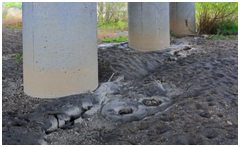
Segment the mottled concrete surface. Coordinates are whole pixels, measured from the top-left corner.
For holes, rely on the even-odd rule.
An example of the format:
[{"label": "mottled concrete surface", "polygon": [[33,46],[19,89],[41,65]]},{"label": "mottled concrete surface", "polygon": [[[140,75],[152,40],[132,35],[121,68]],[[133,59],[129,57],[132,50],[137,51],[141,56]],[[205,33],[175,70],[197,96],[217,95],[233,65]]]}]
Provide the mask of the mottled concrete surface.
[{"label": "mottled concrete surface", "polygon": [[33,97],[48,98],[53,98],[65,96],[71,94],[78,94],[96,89],[98,85],[97,38],[97,12],[96,8],[97,3],[65,3],[61,2],[57,3],[33,3],[27,2],[23,4],[23,51],[24,59],[23,57],[24,87],[24,92]]},{"label": "mottled concrete surface", "polygon": [[196,33],[196,28],[195,9],[195,2],[169,2],[170,16],[170,29],[173,34],[178,36],[191,35],[195,35]]},{"label": "mottled concrete surface", "polygon": [[170,33],[169,35],[170,30],[169,13],[165,13],[170,11],[169,10],[169,3],[167,2],[153,2],[149,3],[143,2],[129,2],[128,5],[128,20],[129,42],[129,46],[134,49],[140,51],[151,51],[162,50],[168,48],[170,44]]}]

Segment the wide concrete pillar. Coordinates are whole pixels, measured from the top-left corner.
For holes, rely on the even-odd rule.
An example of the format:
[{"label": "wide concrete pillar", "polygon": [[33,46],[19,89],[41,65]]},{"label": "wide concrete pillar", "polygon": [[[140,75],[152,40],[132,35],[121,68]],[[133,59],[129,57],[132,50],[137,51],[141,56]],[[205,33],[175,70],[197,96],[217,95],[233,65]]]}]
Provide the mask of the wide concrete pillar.
[{"label": "wide concrete pillar", "polygon": [[170,45],[170,38],[169,17],[169,3],[167,2],[129,2],[128,5],[128,20],[129,42],[129,47],[140,51],[152,51],[165,49],[169,47]]},{"label": "wide concrete pillar", "polygon": [[53,98],[82,93],[97,88],[98,84],[98,72],[97,49],[97,22],[96,3],[60,3],[54,2],[52,3],[45,2],[41,3],[23,3],[23,68],[24,88],[24,92],[30,96],[44,98]]},{"label": "wide concrete pillar", "polygon": [[195,2],[170,2],[170,29],[172,32],[174,34],[178,36],[190,35],[194,35],[195,33]]}]

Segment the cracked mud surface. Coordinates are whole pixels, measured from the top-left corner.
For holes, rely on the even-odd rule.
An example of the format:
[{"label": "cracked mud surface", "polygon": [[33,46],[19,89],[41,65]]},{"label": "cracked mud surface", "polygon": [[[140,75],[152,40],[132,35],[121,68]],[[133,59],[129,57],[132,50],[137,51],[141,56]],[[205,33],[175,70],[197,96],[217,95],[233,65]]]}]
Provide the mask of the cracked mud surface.
[{"label": "cracked mud surface", "polygon": [[17,53],[21,53],[22,49],[21,30],[10,30],[3,27],[2,68],[2,138],[3,144],[117,144],[155,144],[159,145],[176,144],[238,144],[238,44],[237,40],[205,40],[200,37],[190,37],[180,38],[172,40],[171,49],[155,52],[137,52],[127,47],[127,42],[118,44],[111,47],[99,47],[99,87],[91,93],[70,96],[57,99],[42,99],[32,98],[24,94],[23,90],[22,67],[22,62],[18,64],[12,59]]}]

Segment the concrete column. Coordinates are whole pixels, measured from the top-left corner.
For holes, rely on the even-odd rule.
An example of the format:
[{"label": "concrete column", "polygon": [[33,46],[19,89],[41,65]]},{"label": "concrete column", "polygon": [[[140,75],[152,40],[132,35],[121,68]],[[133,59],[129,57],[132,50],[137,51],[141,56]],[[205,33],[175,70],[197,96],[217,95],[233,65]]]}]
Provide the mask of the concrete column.
[{"label": "concrete column", "polygon": [[24,92],[30,96],[42,98],[53,98],[82,93],[97,88],[98,84],[98,72],[97,49],[97,22],[96,3],[84,3],[80,2],[76,3],[59,3],[55,2],[51,3],[46,2],[40,3],[32,3],[23,3],[23,68],[24,88]]},{"label": "concrete column", "polygon": [[170,45],[170,38],[169,17],[169,3],[167,2],[144,2],[146,3],[138,2],[129,2],[128,5],[128,20],[129,42],[129,46],[134,49],[141,51],[152,51],[165,49],[169,47]]},{"label": "concrete column", "polygon": [[194,35],[195,33],[195,2],[170,2],[170,29],[172,32],[174,34],[178,36],[190,35]]}]

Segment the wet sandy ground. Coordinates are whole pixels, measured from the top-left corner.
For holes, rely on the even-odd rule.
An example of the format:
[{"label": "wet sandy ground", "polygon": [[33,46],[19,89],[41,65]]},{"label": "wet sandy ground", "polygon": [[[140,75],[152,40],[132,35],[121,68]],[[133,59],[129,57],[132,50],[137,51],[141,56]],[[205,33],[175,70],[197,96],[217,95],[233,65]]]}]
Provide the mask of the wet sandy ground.
[{"label": "wet sandy ground", "polygon": [[127,42],[118,44],[111,47],[99,47],[99,87],[91,93],[70,96],[57,99],[43,99],[31,98],[23,93],[22,62],[18,65],[13,59],[14,56],[22,52],[21,30],[10,30],[3,27],[2,78],[2,138],[3,144],[155,144],[159,145],[174,144],[238,144],[238,44],[237,40],[209,40],[199,37],[189,37],[174,39],[171,42],[171,49],[163,51],[149,52],[138,52],[128,48]]}]

